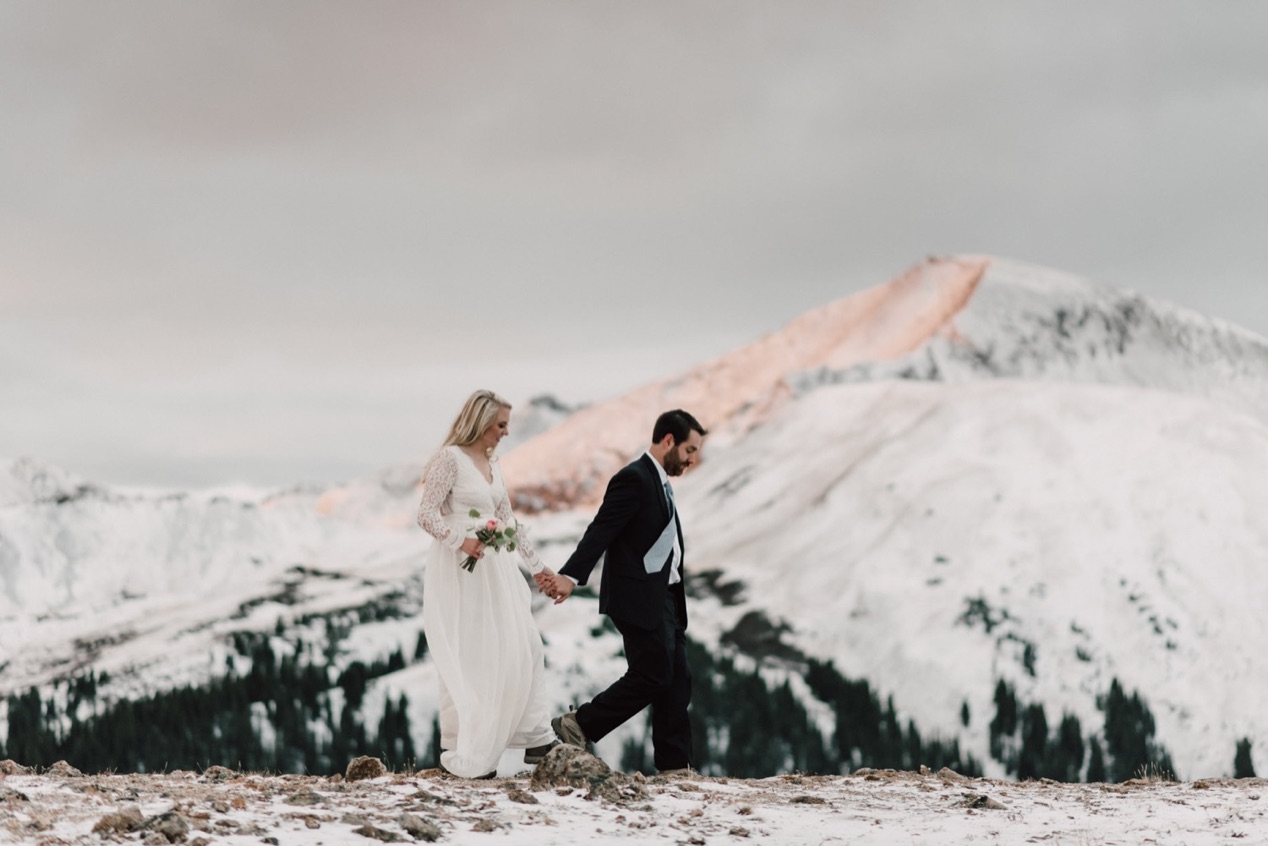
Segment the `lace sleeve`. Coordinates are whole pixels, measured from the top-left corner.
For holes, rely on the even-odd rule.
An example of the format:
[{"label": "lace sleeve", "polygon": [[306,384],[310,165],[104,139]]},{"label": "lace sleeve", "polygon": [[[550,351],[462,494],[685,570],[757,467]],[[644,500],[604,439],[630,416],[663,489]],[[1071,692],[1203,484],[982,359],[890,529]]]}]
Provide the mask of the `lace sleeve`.
[{"label": "lace sleeve", "polygon": [[[496,518],[505,524],[513,522],[517,523],[517,539],[516,548],[531,573],[536,574],[546,568],[538,556],[534,548],[525,525],[517,521],[513,514],[504,481],[502,485],[503,492],[495,510]],[[494,471],[500,474],[500,469]]]},{"label": "lace sleeve", "polygon": [[428,462],[423,475],[423,488],[417,521],[422,528],[450,549],[457,550],[465,539],[462,534],[451,529],[444,519],[443,508],[457,477],[457,464],[454,456],[448,449],[442,449]]}]

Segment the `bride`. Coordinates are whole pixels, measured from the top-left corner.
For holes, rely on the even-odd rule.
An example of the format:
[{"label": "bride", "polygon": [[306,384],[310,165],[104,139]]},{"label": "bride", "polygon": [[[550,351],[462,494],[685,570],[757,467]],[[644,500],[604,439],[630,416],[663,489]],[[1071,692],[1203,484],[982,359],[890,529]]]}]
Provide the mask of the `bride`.
[{"label": "bride", "polygon": [[427,557],[423,583],[423,627],[440,679],[441,770],[466,778],[492,778],[505,748],[525,748],[524,762],[535,765],[556,742],[544,696],[543,642],[530,611],[531,595],[516,556],[534,573],[554,574],[544,567],[521,527],[517,531],[515,553],[485,545],[474,534],[492,518],[504,526],[515,525],[508,494],[493,451],[507,433],[511,404],[490,391],[478,390],[467,399],[444,444],[429,461],[424,472],[418,524],[435,538]]}]

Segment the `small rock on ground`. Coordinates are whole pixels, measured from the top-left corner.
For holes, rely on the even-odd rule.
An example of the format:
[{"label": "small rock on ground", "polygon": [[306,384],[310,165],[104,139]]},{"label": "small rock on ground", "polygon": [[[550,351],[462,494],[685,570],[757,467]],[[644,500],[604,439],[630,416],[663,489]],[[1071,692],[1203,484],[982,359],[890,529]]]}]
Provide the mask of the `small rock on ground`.
[{"label": "small rock on ground", "polygon": [[167,812],[145,821],[141,829],[160,835],[169,843],[179,843],[186,841],[190,828],[188,822],[181,816],[174,812]]},{"label": "small rock on ground", "polygon": [[587,798],[599,798],[616,803],[645,798],[646,792],[643,781],[634,779],[622,773],[615,773],[600,759],[577,747],[566,744],[554,747],[535,767],[530,783],[535,789],[556,788],[580,788],[589,790]]},{"label": "small rock on ground", "polygon": [[442,832],[440,828],[433,823],[414,814],[403,813],[399,819],[399,823],[403,829],[416,840],[427,842],[434,842],[441,838]]},{"label": "small rock on ground", "polygon": [[219,765],[208,768],[202,772],[203,777],[209,781],[223,781],[231,779],[237,776],[237,773],[230,769]]},{"label": "small rock on ground", "polygon": [[92,831],[99,834],[110,833],[126,834],[137,830],[144,824],[144,818],[139,808],[135,806],[128,806],[117,812],[104,815],[94,826]]},{"label": "small rock on ground", "polygon": [[353,833],[372,839],[390,843],[395,842],[399,842],[402,838],[396,833],[379,828],[368,823],[354,830]]},{"label": "small rock on ground", "polygon": [[382,761],[377,758],[368,756],[362,756],[352,760],[346,768],[345,777],[348,782],[376,778],[386,774],[387,770]]},{"label": "small rock on ground", "polygon": [[1006,810],[1006,806],[996,800],[984,795],[968,793],[965,797],[963,804],[965,808],[973,809]]}]

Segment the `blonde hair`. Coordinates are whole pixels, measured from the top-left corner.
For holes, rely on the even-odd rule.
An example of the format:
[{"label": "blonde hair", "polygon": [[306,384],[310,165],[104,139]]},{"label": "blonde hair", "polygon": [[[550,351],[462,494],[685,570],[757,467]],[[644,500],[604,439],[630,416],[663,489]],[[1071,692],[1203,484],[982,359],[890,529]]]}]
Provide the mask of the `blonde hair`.
[{"label": "blonde hair", "polygon": [[481,389],[474,392],[467,400],[452,425],[444,445],[466,446],[475,443],[489,426],[493,424],[500,409],[511,409],[510,403],[491,391]]}]

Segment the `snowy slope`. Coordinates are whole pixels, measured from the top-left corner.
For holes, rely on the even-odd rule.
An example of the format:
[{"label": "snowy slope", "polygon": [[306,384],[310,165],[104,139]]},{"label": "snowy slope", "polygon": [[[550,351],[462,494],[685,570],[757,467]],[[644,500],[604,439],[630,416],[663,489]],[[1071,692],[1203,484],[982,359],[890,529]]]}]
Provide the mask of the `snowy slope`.
[{"label": "snowy slope", "polygon": [[[743,602],[707,617],[715,638],[755,608],[792,628],[786,640],[807,655],[833,659],[847,676],[869,679],[926,731],[969,738],[971,749],[984,750],[996,679],[1009,680],[1023,700],[1044,703],[1053,722],[1068,711],[1088,727],[1102,724],[1094,703],[1115,677],[1147,698],[1179,772],[1190,777],[1226,773],[1236,740],[1246,736],[1268,745],[1268,717],[1262,708],[1268,660],[1260,645],[1268,640],[1267,523],[1268,425],[1205,399],[1140,389],[1028,382],[989,382],[956,385],[894,382],[826,387],[803,396],[743,442],[715,451],[702,469],[679,484],[693,568],[719,569],[744,585]],[[957,722],[963,701],[977,717],[966,731]],[[1032,673],[1024,663],[1026,644],[1033,649]],[[967,614],[978,599],[984,614]]]},{"label": "snowy slope", "polygon": [[323,513],[323,493],[299,491],[270,494],[235,492],[159,493],[123,492],[85,483],[60,470],[22,458],[0,469],[0,491],[6,496],[0,514],[0,694],[94,668],[117,676],[123,692],[146,690],[205,679],[224,668],[222,636],[236,630],[262,630],[280,618],[359,605],[399,591],[425,544],[419,534],[374,521],[361,524]]}]

